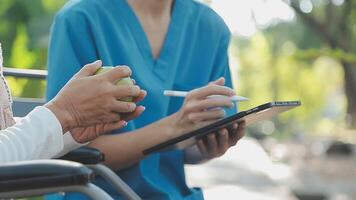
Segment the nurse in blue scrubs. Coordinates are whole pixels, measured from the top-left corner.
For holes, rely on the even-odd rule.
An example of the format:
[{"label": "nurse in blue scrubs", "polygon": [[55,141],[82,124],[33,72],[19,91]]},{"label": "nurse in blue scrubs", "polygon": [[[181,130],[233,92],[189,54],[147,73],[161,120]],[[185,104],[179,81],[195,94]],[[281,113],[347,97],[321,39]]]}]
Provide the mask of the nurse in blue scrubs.
[{"label": "nurse in blue scrubs", "polygon": [[[100,137],[89,145],[103,151],[106,156],[106,164],[110,167],[144,199],[176,200],[204,199],[201,190],[197,188],[190,188],[186,185],[184,169],[184,164],[196,164],[222,155],[244,135],[244,124],[238,124],[211,134],[198,141],[196,145],[187,149],[155,154],[146,157],[142,156],[142,150],[167,139],[172,138],[223,117],[236,111],[228,97],[233,95],[227,52],[230,39],[230,32],[221,18],[207,6],[192,0],[70,0],[56,16],[51,32],[48,67],[49,71],[47,93],[49,99],[55,96],[73,74],[77,72],[83,64],[99,59],[108,66],[129,65],[133,72],[132,76],[141,87],[147,91],[147,96],[142,103],[147,108],[142,116],[129,123],[127,127],[111,135]],[[163,96],[163,91],[167,89],[182,90],[194,90],[185,98],[171,98]],[[51,195],[46,199],[87,199],[78,193],[69,193],[63,196]],[[109,185],[99,180],[97,184],[116,199],[123,199]],[[218,94],[225,96],[218,101],[207,96]],[[218,107],[232,108],[228,110],[216,109]]]}]

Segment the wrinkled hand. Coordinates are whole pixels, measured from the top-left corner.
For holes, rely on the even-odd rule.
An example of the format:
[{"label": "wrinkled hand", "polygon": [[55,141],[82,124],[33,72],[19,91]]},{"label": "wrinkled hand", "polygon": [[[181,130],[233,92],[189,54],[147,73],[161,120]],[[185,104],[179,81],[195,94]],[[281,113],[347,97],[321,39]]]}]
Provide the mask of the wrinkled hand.
[{"label": "wrinkled hand", "polygon": [[[80,127],[88,127],[97,125],[102,126],[101,130],[105,130],[114,126],[117,128],[118,124],[112,125],[119,122],[121,113],[135,113],[137,110],[136,104],[131,102],[125,102],[117,100],[117,99],[125,97],[139,97],[143,92],[138,86],[124,85],[115,85],[116,81],[131,75],[131,70],[125,66],[113,68],[113,69],[104,73],[96,75],[93,75],[102,65],[101,61],[97,61],[83,67],[62,89],[55,98],[45,105],[47,107],[56,115],[62,126],[63,132]],[[94,130],[98,130],[101,128],[97,128]]]},{"label": "wrinkled hand", "polygon": [[[88,127],[80,128],[76,128],[70,131],[74,139],[79,143],[84,143],[93,140],[102,135],[109,132],[125,127],[127,124],[127,122],[141,115],[145,108],[144,106],[137,106],[135,110],[131,113],[124,114],[120,114],[120,121],[111,123],[103,123]],[[137,103],[145,98],[147,92],[142,90],[139,95],[139,96],[135,98],[134,102]]]},{"label": "wrinkled hand", "polygon": [[228,128],[224,128],[220,130],[216,133],[211,133],[197,141],[197,145],[200,151],[200,152],[204,159],[210,159],[222,156],[230,147],[235,146],[240,139],[245,135],[245,122],[240,122],[239,124],[235,123],[229,127]]},{"label": "wrinkled hand", "polygon": [[[228,98],[235,94],[231,88],[226,87],[222,85],[214,84],[210,84],[204,87],[193,90],[189,92],[184,101],[183,105],[179,111],[174,114],[174,121],[173,125],[177,133],[186,133],[188,132],[204,126],[224,117],[226,112],[220,107],[226,107],[230,108],[233,107],[233,102]],[[208,98],[212,95],[223,95],[218,98]],[[226,82],[222,77],[215,82]]]},{"label": "wrinkled hand", "polygon": [[79,143],[84,143],[90,141],[91,141],[104,134],[124,127],[127,125],[127,122],[123,120],[119,120],[121,121],[111,123],[107,123],[99,124],[89,127],[83,128],[76,128],[70,131],[71,134],[75,141],[77,141]]}]

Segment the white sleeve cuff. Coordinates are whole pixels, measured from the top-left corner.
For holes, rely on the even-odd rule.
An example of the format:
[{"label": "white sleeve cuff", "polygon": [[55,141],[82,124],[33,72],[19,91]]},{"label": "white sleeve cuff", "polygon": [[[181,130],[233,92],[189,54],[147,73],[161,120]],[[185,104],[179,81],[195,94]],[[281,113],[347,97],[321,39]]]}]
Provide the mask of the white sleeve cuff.
[{"label": "white sleeve cuff", "polygon": [[83,146],[85,146],[89,144],[89,142],[87,143],[79,143],[73,138],[71,133],[68,130],[63,136],[64,147],[62,151],[54,157],[58,158],[74,150]]},{"label": "white sleeve cuff", "polygon": [[[33,131],[38,130],[36,131],[43,132],[48,138],[38,138],[36,139],[41,147],[45,147],[46,150],[38,152],[39,154],[37,158],[51,158],[63,149],[63,132],[62,127],[59,121],[53,112],[49,109],[43,106],[37,106],[33,111],[29,113],[27,117],[20,119],[30,122],[28,128],[32,126],[34,127]],[[36,118],[39,121],[35,121]],[[22,123],[25,121],[21,122]]]},{"label": "white sleeve cuff", "polygon": [[52,125],[48,127],[52,130],[49,131],[53,131],[62,134],[62,126],[59,121],[55,115],[51,110],[44,106],[38,106],[32,111],[34,112],[38,112],[38,115],[37,113],[35,114],[43,119],[43,121],[44,121],[50,125]]}]

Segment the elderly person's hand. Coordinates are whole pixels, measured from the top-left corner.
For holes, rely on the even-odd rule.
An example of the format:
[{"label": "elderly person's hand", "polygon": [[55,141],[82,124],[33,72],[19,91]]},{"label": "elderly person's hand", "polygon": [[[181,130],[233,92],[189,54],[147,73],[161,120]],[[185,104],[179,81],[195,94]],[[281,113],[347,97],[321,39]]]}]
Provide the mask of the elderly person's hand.
[{"label": "elderly person's hand", "polygon": [[[121,120],[116,122],[108,123],[103,123],[88,127],[82,128],[76,128],[70,131],[73,137],[77,142],[82,143],[93,140],[94,139],[105,133],[119,129],[127,125],[127,122],[141,115],[141,113],[145,110],[145,106],[138,106],[133,113],[124,113],[120,114],[120,116]],[[134,102],[137,103],[145,98],[146,94],[146,91],[141,90],[139,96],[134,99]]]},{"label": "elderly person's hand", "polygon": [[99,135],[114,129],[120,128],[126,125],[127,121],[140,115],[145,108],[141,106],[136,106],[136,102],[127,102],[117,100],[124,97],[136,97],[136,99],[141,99],[145,97],[145,92],[135,85],[115,85],[118,80],[131,75],[131,70],[125,66],[117,67],[102,74],[94,75],[95,73],[102,65],[101,61],[97,61],[83,67],[62,89],[55,98],[45,105],[48,108],[56,115],[62,126],[63,132],[79,128],[86,128],[74,132],[73,135],[77,142],[86,142],[95,138]]}]

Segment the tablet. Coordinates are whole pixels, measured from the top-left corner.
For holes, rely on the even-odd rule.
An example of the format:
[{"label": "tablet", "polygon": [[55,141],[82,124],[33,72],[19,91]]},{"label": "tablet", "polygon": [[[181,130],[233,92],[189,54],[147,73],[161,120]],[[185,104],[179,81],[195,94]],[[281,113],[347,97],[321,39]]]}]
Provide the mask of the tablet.
[{"label": "tablet", "polygon": [[242,111],[226,118],[217,121],[211,124],[190,132],[169,140],[147,149],[143,151],[143,154],[146,155],[159,152],[172,150],[181,149],[188,147],[195,144],[196,140],[210,133],[215,132],[223,128],[228,127],[234,123],[242,121],[245,121],[246,127],[257,122],[261,121],[266,120],[281,113],[302,105],[300,101],[281,101],[279,102],[272,102],[261,105],[246,111]]}]

